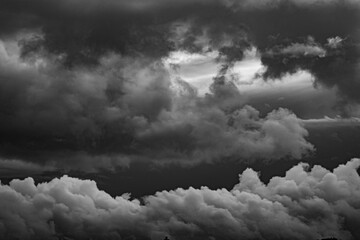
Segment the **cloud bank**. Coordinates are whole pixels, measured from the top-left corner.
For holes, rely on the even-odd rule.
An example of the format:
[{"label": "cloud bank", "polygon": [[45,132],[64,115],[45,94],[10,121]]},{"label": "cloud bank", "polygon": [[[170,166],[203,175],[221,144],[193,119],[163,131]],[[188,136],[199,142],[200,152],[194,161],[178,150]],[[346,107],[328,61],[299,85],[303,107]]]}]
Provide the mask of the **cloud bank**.
[{"label": "cloud bank", "polygon": [[139,200],[133,199],[127,194],[113,198],[105,192],[98,189],[94,181],[77,179],[66,176],[35,185],[33,179],[13,180],[7,185],[0,185],[0,201],[2,208],[0,215],[0,239],[152,239],[163,239],[166,235],[173,239],[317,239],[333,237],[339,239],[359,239],[360,209],[359,203],[360,195],[360,177],[357,170],[360,165],[360,159],[353,159],[344,165],[340,165],[331,172],[320,166],[310,168],[308,164],[301,163],[288,170],[284,177],[273,177],[268,184],[261,183],[258,172],[248,169],[239,175],[239,183],[234,186],[232,190],[220,189],[213,190],[206,187],[183,189],[179,188],[172,191],[163,191]]}]

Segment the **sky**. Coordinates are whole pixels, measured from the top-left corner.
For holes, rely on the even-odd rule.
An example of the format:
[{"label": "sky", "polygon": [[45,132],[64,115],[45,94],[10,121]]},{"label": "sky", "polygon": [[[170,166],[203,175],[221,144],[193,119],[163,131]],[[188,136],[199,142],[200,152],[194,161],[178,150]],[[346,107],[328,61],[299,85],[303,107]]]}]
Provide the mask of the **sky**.
[{"label": "sky", "polygon": [[0,239],[133,239],[169,240],[294,239],[360,239],[360,210],[360,49],[360,0],[49,0],[0,0]]}]

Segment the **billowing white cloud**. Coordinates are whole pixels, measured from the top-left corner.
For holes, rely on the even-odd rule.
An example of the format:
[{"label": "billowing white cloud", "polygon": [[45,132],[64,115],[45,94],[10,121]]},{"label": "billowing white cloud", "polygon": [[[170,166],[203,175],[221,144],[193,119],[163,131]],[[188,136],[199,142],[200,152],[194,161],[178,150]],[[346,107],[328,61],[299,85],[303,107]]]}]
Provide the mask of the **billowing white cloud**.
[{"label": "billowing white cloud", "polygon": [[232,190],[222,189],[211,190],[207,187],[183,189],[179,188],[172,191],[162,191],[141,200],[131,199],[128,194],[113,198],[105,192],[98,189],[95,182],[64,176],[45,183],[35,184],[33,179],[13,180],[7,185],[0,185],[0,239],[153,239],[163,239],[165,235],[173,239],[319,239],[329,237],[341,239],[358,239],[360,235],[358,228],[360,221],[360,177],[357,170],[360,165],[360,159],[355,159],[337,167],[332,172],[320,166],[310,168],[308,164],[300,163],[287,171],[285,177],[273,177],[268,184],[261,182],[258,173],[251,169],[245,170],[240,176],[239,182]]}]

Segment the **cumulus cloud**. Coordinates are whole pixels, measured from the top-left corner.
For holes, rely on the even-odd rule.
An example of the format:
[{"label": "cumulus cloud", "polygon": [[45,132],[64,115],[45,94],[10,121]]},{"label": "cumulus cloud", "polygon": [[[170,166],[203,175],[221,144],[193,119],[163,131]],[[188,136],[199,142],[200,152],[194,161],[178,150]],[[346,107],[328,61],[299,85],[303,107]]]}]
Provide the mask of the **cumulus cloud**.
[{"label": "cumulus cloud", "polygon": [[105,192],[98,189],[94,181],[77,179],[66,176],[43,183],[35,184],[33,179],[13,180],[7,185],[0,185],[0,201],[2,208],[0,215],[0,235],[2,239],[104,239],[163,239],[165,235],[173,239],[317,239],[333,237],[339,239],[359,239],[360,211],[358,201],[360,197],[360,178],[357,170],[360,165],[360,159],[354,159],[337,167],[332,172],[320,166],[310,168],[308,164],[301,163],[288,170],[284,177],[274,177],[266,184],[260,181],[258,173],[251,169],[245,170],[240,176],[239,182],[231,190],[223,189],[212,190],[206,187],[183,189],[179,188],[171,191],[163,191],[139,200],[133,199],[127,194],[113,198]]},{"label": "cumulus cloud", "polygon": [[[207,107],[181,108],[171,112],[165,112],[160,116],[159,121],[152,124],[145,131],[140,133],[140,139],[147,141],[154,147],[166,147],[170,150],[174,145],[177,152],[178,157],[187,156],[191,161],[183,161],[182,164],[193,164],[199,162],[219,160],[224,158],[231,159],[243,159],[240,161],[245,161],[253,159],[280,159],[287,156],[298,159],[303,155],[313,150],[315,148],[303,138],[309,134],[307,132],[295,115],[284,109],[276,110],[268,114],[265,118],[260,118],[258,110],[246,105],[243,108],[237,109],[228,114],[216,107],[211,106]],[[177,144],[176,137],[180,140]],[[158,137],[158,141],[154,142]]]}]

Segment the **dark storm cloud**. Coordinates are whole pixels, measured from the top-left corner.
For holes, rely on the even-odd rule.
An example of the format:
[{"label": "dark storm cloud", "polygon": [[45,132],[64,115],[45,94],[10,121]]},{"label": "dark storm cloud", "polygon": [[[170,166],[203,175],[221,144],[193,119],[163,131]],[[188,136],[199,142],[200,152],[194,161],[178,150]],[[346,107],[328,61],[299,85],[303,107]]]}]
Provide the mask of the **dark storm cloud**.
[{"label": "dark storm cloud", "polygon": [[102,168],[112,170],[118,166],[127,166],[133,160],[147,160],[164,164],[173,162],[190,165],[206,161],[210,162],[224,158],[236,159],[242,161],[246,159],[279,159],[289,156],[297,159],[314,149],[305,139],[308,133],[294,114],[284,109],[275,110],[262,118],[256,109],[248,106],[234,83],[222,77],[216,78],[210,89],[210,93],[205,96],[199,96],[191,86],[180,79],[171,81],[171,77],[162,62],[145,58],[123,57],[116,54],[110,54],[99,59],[99,64],[94,67],[81,66],[69,69],[56,62],[57,55],[38,55],[32,62],[20,60],[15,49],[9,51],[11,43],[3,43],[1,48],[0,65],[2,76],[0,87],[3,109],[0,123],[1,139],[1,152],[6,158],[28,160],[44,165],[44,168],[77,169],[84,171],[94,171]]},{"label": "dark storm cloud", "polygon": [[[299,69],[308,70],[314,75],[318,83],[331,87],[336,86],[345,100],[358,101],[359,78],[360,7],[357,1],[320,1],[314,0],[304,1],[300,0],[286,1],[261,1],[257,2],[245,1],[176,1],[166,2],[161,0],[128,2],[124,1],[90,2],[76,1],[45,2],[36,0],[29,3],[18,1],[5,2],[5,16],[19,13],[19,19],[34,16],[39,21],[23,21],[27,23],[34,22],[34,27],[41,29],[43,35],[36,39],[24,41],[23,56],[43,48],[62,56],[61,60],[68,66],[79,64],[98,64],[99,57],[108,51],[114,51],[127,55],[143,55],[156,58],[166,56],[172,50],[186,50],[192,52],[219,51],[219,58],[223,65],[218,74],[223,75],[235,62],[242,59],[244,50],[254,45],[261,52],[262,62],[267,68],[264,78],[279,78],[288,73],[293,73]],[[277,50],[281,47],[288,48],[293,45],[306,45],[309,37],[328,53],[324,57],[307,54],[307,49],[299,49],[297,55],[280,51],[274,56],[268,55],[269,51]],[[337,49],[329,46],[327,40],[337,37],[345,40]],[[19,22],[9,19],[9,25],[4,28],[18,30]]]},{"label": "dark storm cloud", "polygon": [[[337,36],[346,37],[358,29],[359,10],[357,1],[345,1],[335,0],[331,1],[303,0],[285,1],[280,0],[264,1],[212,0],[181,1],[175,0],[168,1],[160,0],[145,1],[141,0],[131,1],[117,0],[101,1],[97,0],[85,1],[81,0],[71,1],[46,1],[38,0],[28,1],[18,0],[12,1],[2,0],[3,9],[0,15],[4,18],[2,30],[3,34],[15,32],[22,28],[41,28],[45,36],[43,40],[37,43],[54,52],[67,54],[68,61],[75,61],[96,60],[96,56],[107,50],[115,50],[119,52],[129,54],[134,52],[157,57],[164,56],[175,47],[181,46],[187,50],[198,51],[210,48],[220,49],[223,54],[229,54],[231,60],[240,60],[243,48],[249,44],[244,37],[244,31],[250,35],[252,41],[260,50],[269,46],[269,38],[279,35],[281,39],[288,39],[293,40],[298,37],[314,36],[318,41],[325,41],[328,37]],[[185,38],[181,43],[168,41],[176,23],[190,24]],[[232,42],[231,46],[223,46],[224,40]],[[198,42],[199,38],[208,38],[204,43]],[[38,21],[28,21],[29,16]]]},{"label": "dark storm cloud", "polygon": [[[298,158],[312,150],[313,146],[306,141],[307,132],[295,115],[285,109],[275,110],[264,117],[253,108],[246,105],[246,101],[236,87],[225,75],[235,62],[243,59],[244,51],[254,46],[259,50],[263,63],[267,68],[264,78],[280,77],[286,72],[292,73],[299,69],[308,70],[322,83],[338,87],[343,94],[354,100],[357,86],[358,39],[356,33],[358,26],[358,5],[356,1],[257,1],[199,0],[107,1],[85,1],[1,0],[0,23],[0,34],[3,40],[0,63],[0,108],[1,154],[7,159],[29,159],[45,165],[49,162],[69,167],[85,168],[90,171],[104,166],[111,169],[115,166],[127,166],[132,159],[151,159],[155,161],[186,159],[188,164],[225,158],[236,159],[280,159],[288,156]],[[181,81],[173,81],[162,62],[172,50],[181,50],[195,53],[218,52],[217,59],[222,66],[207,96],[201,98],[192,87]],[[21,49],[13,46],[17,41]]]},{"label": "dark storm cloud", "polygon": [[130,198],[127,194],[113,198],[105,192],[98,189],[94,181],[77,179],[66,176],[35,185],[33,179],[13,180],[7,185],[0,185],[0,201],[2,208],[0,215],[0,239],[155,239],[163,239],[168,236],[172,239],[308,239],[336,238],[341,239],[359,239],[360,211],[358,201],[360,197],[359,187],[360,179],[357,170],[360,164],[360,159],[353,159],[344,165],[340,165],[331,172],[320,166],[314,166],[311,170],[307,164],[299,164],[287,171],[285,177],[273,177],[268,184],[261,183],[257,172],[251,169],[245,170],[240,176],[239,182],[232,190],[220,189],[212,190],[207,187],[183,189],[179,188],[171,191],[163,191],[139,200]]},{"label": "dark storm cloud", "polygon": [[[35,0],[30,2],[21,0],[11,1],[2,0],[3,9],[0,14],[4,20],[1,34],[8,35],[23,29],[41,29],[43,36],[38,38],[26,41],[24,45],[25,54],[43,48],[57,54],[64,54],[64,63],[69,66],[76,64],[97,64],[99,56],[109,51],[115,51],[122,54],[131,55],[143,55],[157,58],[165,56],[179,44],[172,42],[173,24],[177,22],[191,22],[191,32],[181,44],[181,48],[193,51],[200,51],[204,46],[199,47],[193,42],[200,37],[208,37],[208,46],[215,50],[220,48],[222,56],[231,55],[233,59],[235,54],[226,49],[231,46],[223,46],[225,34],[229,34],[237,53],[241,58],[241,53],[248,44],[244,46],[244,40],[235,40],[239,32],[243,27],[234,24],[233,13],[220,1],[215,0],[207,1],[200,0],[194,1],[179,1],[175,0],[169,1],[158,0],[152,1],[128,1],[120,0],[100,1],[96,0],[88,1],[47,1]],[[215,17],[219,11],[222,16]],[[31,21],[27,18],[35,18]]]},{"label": "dark storm cloud", "polygon": [[[261,61],[267,68],[263,76],[266,79],[278,79],[289,73],[294,73],[299,70],[308,70],[315,78],[315,83],[336,88],[345,102],[359,102],[358,92],[360,88],[360,19],[360,8],[358,1],[315,1],[263,1],[259,4],[246,1],[240,2],[239,7],[250,9],[246,14],[250,15],[248,24],[253,43],[258,49],[261,55]],[[278,4],[269,4],[275,2]]]}]

